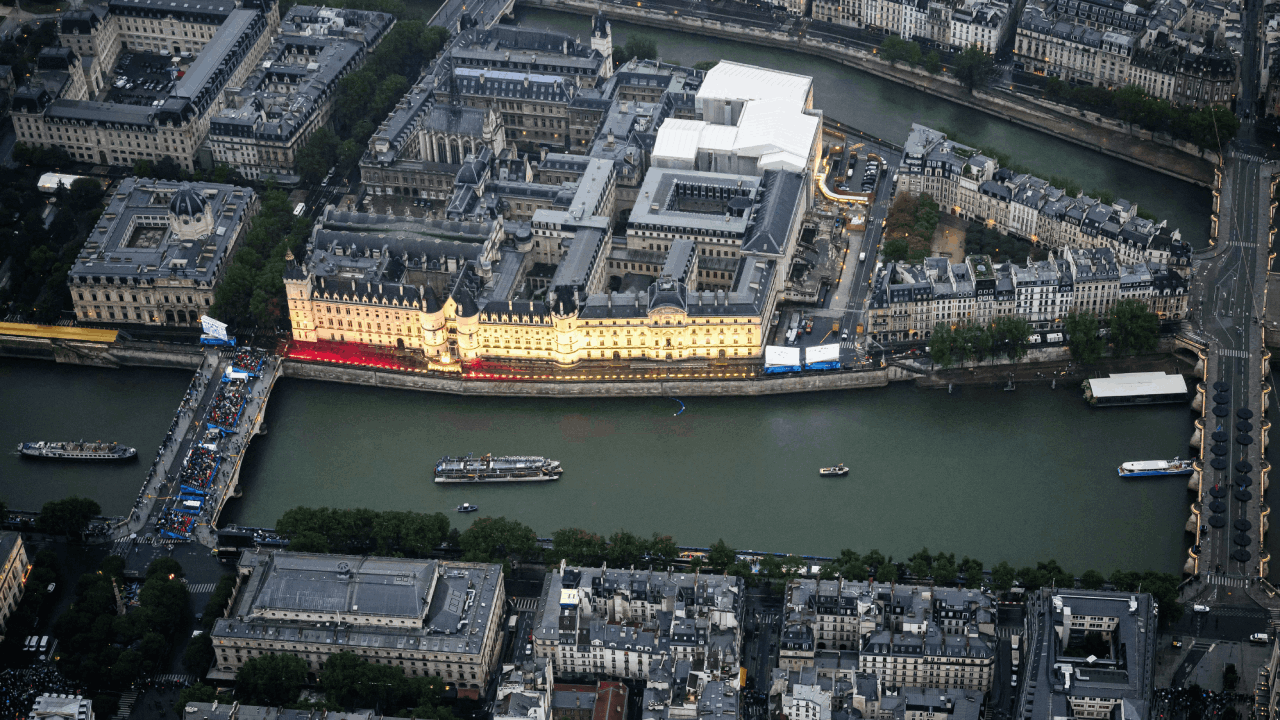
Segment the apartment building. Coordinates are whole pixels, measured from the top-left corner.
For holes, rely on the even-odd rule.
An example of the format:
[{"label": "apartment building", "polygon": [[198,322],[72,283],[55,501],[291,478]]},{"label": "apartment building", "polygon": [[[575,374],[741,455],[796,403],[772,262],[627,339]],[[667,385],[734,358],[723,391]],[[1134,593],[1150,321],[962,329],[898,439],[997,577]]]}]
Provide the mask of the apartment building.
[{"label": "apartment building", "polygon": [[904,145],[904,156],[898,170],[898,191],[914,194],[929,193],[945,212],[1051,248],[1106,247],[1124,263],[1151,263],[1173,268],[1184,274],[1189,273],[1191,249],[1177,230],[1139,216],[1137,205],[1120,198],[1108,204],[1087,196],[1072,197],[1042,179],[1028,174],[1014,174],[973,148],[951,141],[943,133],[915,124]]},{"label": "apartment building", "polygon": [[357,70],[394,24],[396,18],[386,13],[336,9],[300,5],[292,7],[280,25],[281,33],[263,55],[261,65],[248,76],[238,91],[230,95],[227,106],[211,117],[207,143],[215,162],[228,164],[246,178],[256,179],[271,175],[292,176],[296,154],[314,131],[325,124],[331,115],[339,80]]},{"label": "apartment building", "polygon": [[535,656],[552,659],[559,673],[587,673],[614,678],[649,679],[651,671],[669,669],[672,662],[689,668],[709,680],[736,679],[741,658],[741,623],[745,586],[739,577],[648,571],[568,567],[563,563],[552,572],[538,607],[533,634]]},{"label": "apartment building", "polygon": [[[1077,718],[1146,717],[1150,710],[1155,665],[1157,606],[1149,594],[1041,588],[1028,598],[1024,656],[1029,660],[1025,673],[1037,681],[1021,683],[1015,702],[1015,715],[1030,720],[1047,720],[1068,714]],[[1080,652],[1086,641],[1091,652]]]},{"label": "apartment building", "polygon": [[26,551],[25,544],[19,532],[5,532],[0,534],[0,556],[4,556],[4,565],[0,572],[0,640],[3,640],[8,619],[16,609],[24,594],[26,577],[30,565]]}]

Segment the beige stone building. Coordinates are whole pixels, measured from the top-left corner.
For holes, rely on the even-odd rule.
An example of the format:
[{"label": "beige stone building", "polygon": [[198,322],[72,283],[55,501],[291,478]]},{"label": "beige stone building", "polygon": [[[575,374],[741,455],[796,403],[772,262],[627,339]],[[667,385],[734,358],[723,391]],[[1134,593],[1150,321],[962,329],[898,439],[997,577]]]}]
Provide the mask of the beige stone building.
[{"label": "beige stone building", "polygon": [[68,280],[77,319],[92,322],[199,327],[199,316],[207,312],[232,253],[249,227],[259,207],[259,199],[252,189],[222,184],[202,183],[191,184],[128,177],[120,183],[69,272]]},{"label": "beige stone building", "polygon": [[238,565],[238,590],[226,617],[217,620],[211,635],[216,656],[215,677],[231,677],[246,660],[270,654],[292,654],[306,661],[310,672],[318,672],[326,659],[339,652],[352,652],[375,664],[392,666],[411,677],[433,676],[455,685],[461,694],[477,697],[497,668],[505,594],[502,565],[491,564],[278,552],[243,554]]},{"label": "beige stone building", "polygon": [[[90,66],[83,85],[31,81],[13,94],[12,115],[18,142],[39,147],[57,147],[66,150],[76,161],[129,166],[140,160],[155,162],[170,157],[188,172],[195,169],[196,155],[208,133],[210,117],[225,106],[225,89],[242,85],[263,54],[280,23],[278,5],[213,1],[201,4],[191,16],[172,7],[162,11],[143,0],[114,0],[106,9],[79,10],[63,23],[61,39],[76,55],[77,67]],[[183,53],[196,54],[167,95],[147,106],[112,102],[102,95],[121,49],[170,57]],[[81,52],[93,54],[85,64],[78,57]]]},{"label": "beige stone building", "polygon": [[26,576],[30,566],[24,542],[20,533],[14,532],[0,533],[0,555],[5,558],[3,567],[0,571],[0,641],[5,637],[7,620],[16,609],[24,594]]}]

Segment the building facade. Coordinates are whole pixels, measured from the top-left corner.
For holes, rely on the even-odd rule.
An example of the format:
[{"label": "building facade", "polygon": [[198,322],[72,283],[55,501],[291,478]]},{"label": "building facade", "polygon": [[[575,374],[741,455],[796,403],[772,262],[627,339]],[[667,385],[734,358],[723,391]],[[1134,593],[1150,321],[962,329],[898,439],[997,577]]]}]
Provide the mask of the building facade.
[{"label": "building facade", "polygon": [[16,609],[24,594],[26,578],[30,565],[25,546],[21,534],[16,532],[0,532],[0,556],[4,557],[4,565],[0,572],[0,641],[4,638],[8,619]]},{"label": "building facade", "polygon": [[199,327],[201,315],[207,312],[230,259],[259,209],[259,199],[251,189],[212,183],[182,183],[128,177],[120,183],[69,272],[68,280],[77,319],[89,322]]},{"label": "building facade", "polygon": [[373,663],[391,666],[411,677],[433,676],[456,685],[461,694],[477,697],[497,668],[505,596],[502,565],[296,553],[277,551],[268,553],[244,552],[237,567],[239,588],[226,617],[218,619],[211,633],[218,672],[231,677],[246,660],[269,654],[290,654],[305,660],[310,671],[317,673],[326,659],[339,652],[352,652]]}]

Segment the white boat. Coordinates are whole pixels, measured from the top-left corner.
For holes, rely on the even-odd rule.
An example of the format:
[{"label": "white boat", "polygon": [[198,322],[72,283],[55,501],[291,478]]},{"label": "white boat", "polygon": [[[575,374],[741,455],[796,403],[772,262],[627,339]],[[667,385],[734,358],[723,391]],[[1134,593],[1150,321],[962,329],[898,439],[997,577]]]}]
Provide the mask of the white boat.
[{"label": "white boat", "polygon": [[1125,477],[1169,476],[1191,474],[1194,470],[1192,461],[1175,458],[1171,460],[1132,461],[1124,463],[1117,468],[1118,476]]},{"label": "white boat", "polygon": [[848,474],[849,468],[843,464],[840,464],[836,466],[820,468],[819,474],[823,477],[842,477]]},{"label": "white boat", "polygon": [[479,507],[469,503],[464,503],[456,508],[457,512],[466,513],[478,511]]}]

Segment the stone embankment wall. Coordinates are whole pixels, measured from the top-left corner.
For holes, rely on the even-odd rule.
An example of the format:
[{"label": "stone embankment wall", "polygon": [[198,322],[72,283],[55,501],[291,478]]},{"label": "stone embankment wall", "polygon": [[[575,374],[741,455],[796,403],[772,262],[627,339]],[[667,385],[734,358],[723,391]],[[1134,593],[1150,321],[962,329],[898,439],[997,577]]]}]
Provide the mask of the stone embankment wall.
[{"label": "stone embankment wall", "polygon": [[743,380],[679,380],[626,382],[546,381],[511,382],[467,380],[400,372],[286,361],[282,373],[288,377],[399,389],[476,396],[573,397],[638,397],[749,396],[880,387],[897,380],[915,380],[916,375],[896,367],[864,372],[838,372]]},{"label": "stone embankment wall", "polygon": [[52,360],[60,363],[104,367],[151,367],[195,370],[204,359],[200,346],[187,344],[120,341],[110,346],[97,343],[8,336],[2,336],[0,340],[0,357],[7,357]]},{"label": "stone embankment wall", "polygon": [[[1031,129],[1049,134],[1084,147],[1121,158],[1186,182],[1208,187],[1213,179],[1212,160],[1217,160],[1213,153],[1203,153],[1195,146],[1143,130],[1130,133],[1123,123],[1062,105],[1011,93],[971,92],[949,75],[934,75],[905,63],[888,63],[861,49],[813,37],[740,25],[708,18],[672,14],[642,6],[611,4],[598,5],[590,0],[517,0],[523,4],[588,15],[601,11],[608,17],[638,24],[734,40],[805,53],[836,61]],[[885,138],[893,143],[903,139]]]}]

